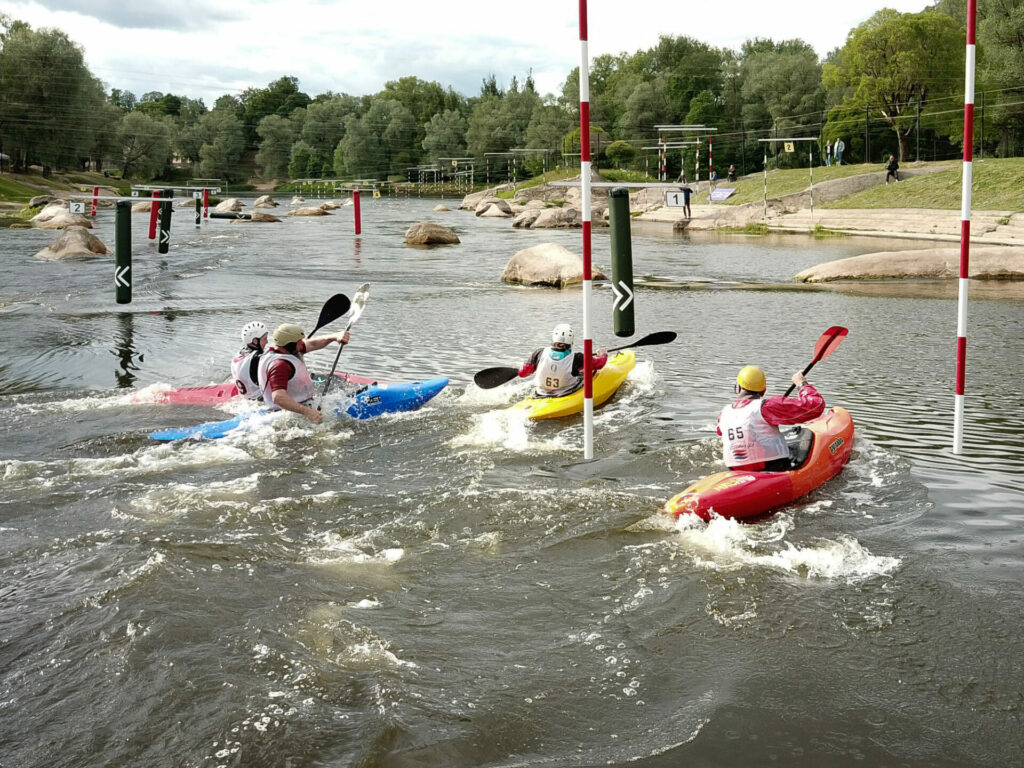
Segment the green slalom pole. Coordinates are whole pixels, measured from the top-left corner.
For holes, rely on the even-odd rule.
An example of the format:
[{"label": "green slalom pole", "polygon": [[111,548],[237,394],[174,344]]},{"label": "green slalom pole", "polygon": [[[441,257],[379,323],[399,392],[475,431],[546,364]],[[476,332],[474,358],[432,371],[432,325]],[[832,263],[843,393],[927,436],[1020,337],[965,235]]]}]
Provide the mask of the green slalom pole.
[{"label": "green slalom pole", "polygon": [[612,263],[612,287],[614,295],[613,310],[614,332],[616,336],[625,337],[632,336],[635,332],[634,311],[633,275],[628,190],[623,187],[616,187],[609,192],[609,212],[610,244]]},{"label": "green slalom pole", "polygon": [[160,204],[158,236],[158,253],[163,254],[168,253],[173,202],[173,189],[166,189],[162,191]]},{"label": "green slalom pole", "polygon": [[131,201],[120,200],[116,202],[115,213],[115,299],[118,304],[124,304],[131,303],[132,299],[131,265],[132,261],[131,224]]}]

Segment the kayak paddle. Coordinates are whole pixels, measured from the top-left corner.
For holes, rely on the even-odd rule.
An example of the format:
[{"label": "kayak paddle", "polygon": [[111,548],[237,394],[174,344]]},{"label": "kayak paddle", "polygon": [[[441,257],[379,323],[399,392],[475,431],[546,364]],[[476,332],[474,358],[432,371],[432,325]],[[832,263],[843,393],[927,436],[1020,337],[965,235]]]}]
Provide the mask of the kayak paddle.
[{"label": "kayak paddle", "polygon": [[[482,389],[490,389],[512,380],[518,375],[519,368],[500,366],[481,370],[474,375],[474,383]],[[609,353],[637,347],[665,344],[674,341],[677,337],[677,332],[663,331],[650,334],[630,344],[607,350]]]},{"label": "kayak paddle", "polygon": [[334,295],[327,300],[323,306],[316,324],[313,330],[309,335],[310,338],[320,329],[348,312],[351,306],[351,302],[348,297],[340,293]]},{"label": "kayak paddle", "polygon": [[[347,333],[353,324],[362,314],[368,295],[370,287],[368,283],[364,283],[357,291],[351,304],[351,312],[345,330]],[[341,352],[345,345],[344,343],[339,343],[339,347],[329,375],[325,383],[317,405],[316,410],[321,410],[322,401],[326,396],[334,377],[334,373],[340,357]]]},{"label": "kayak paddle", "polygon": [[[816,344],[814,350],[814,357],[810,363],[803,369],[803,375],[805,375],[813,368],[815,364],[831,355],[848,333],[848,329],[840,326],[833,326],[826,330],[819,339]],[[795,388],[795,384],[791,384],[783,396],[788,397]]]}]

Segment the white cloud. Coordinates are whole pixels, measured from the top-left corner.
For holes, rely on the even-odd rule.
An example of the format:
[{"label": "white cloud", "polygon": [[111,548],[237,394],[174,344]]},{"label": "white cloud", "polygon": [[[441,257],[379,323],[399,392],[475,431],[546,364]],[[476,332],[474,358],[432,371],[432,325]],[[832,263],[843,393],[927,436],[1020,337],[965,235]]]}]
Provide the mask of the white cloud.
[{"label": "white cloud", "polygon": [[[484,6],[475,0],[452,0],[431,4],[401,0],[246,0],[229,9],[210,0],[57,0],[43,4],[34,1],[0,3],[0,12],[38,27],[59,27],[84,48],[88,67],[108,85],[141,94],[153,90],[203,98],[209,107],[219,95],[265,85],[284,75],[298,76],[301,88],[312,96],[328,90],[360,95],[378,92],[387,81],[413,75],[438,82],[467,96],[478,94],[482,80],[492,73],[503,86],[515,75],[521,82],[531,70],[540,93],[557,92],[571,70],[579,64],[578,3],[574,0],[529,0],[505,6]],[[589,55],[629,53],[655,46],[660,35],[688,36],[717,47],[737,48],[748,38],[804,39],[823,56],[844,42],[849,31],[876,11],[853,3],[824,5],[810,0],[791,0],[773,4],[744,0],[727,3],[686,3],[679,0],[651,0],[639,6],[612,0],[590,0],[588,24]],[[915,13],[925,7],[923,0],[895,0],[877,5]]]}]

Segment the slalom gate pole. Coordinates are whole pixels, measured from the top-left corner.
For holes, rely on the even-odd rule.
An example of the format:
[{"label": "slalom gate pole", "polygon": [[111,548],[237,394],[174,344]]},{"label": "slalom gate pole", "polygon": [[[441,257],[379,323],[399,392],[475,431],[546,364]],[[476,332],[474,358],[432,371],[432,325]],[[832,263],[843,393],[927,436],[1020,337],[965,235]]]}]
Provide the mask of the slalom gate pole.
[{"label": "slalom gate pole", "polygon": [[131,268],[132,264],[131,221],[131,201],[120,200],[115,203],[115,269],[114,278],[116,303],[121,304],[132,303],[132,281]]},{"label": "slalom gate pole", "polygon": [[203,192],[202,204],[203,206],[203,216],[204,220],[208,220],[209,216],[209,189],[204,187]]},{"label": "slalom gate pole", "polygon": [[973,164],[974,108],[976,56],[976,28],[977,0],[968,0],[967,10],[963,152],[960,265],[959,278],[956,359],[956,382],[953,449],[954,454],[962,454],[966,364],[968,291],[969,287],[969,262]]},{"label": "slalom gate pole", "polygon": [[[156,238],[157,222],[160,208],[159,207],[159,203],[155,200],[151,200],[150,203],[151,207],[150,214],[150,218],[148,234],[148,239],[152,240]],[[161,190],[151,190],[151,198],[157,198],[161,197]]]},{"label": "slalom gate pole", "polygon": [[168,254],[172,211],[173,209],[173,189],[162,190],[159,212],[159,237],[157,247],[158,253],[163,254]]},{"label": "slalom gate pole", "polygon": [[97,215],[99,188],[98,186],[93,186],[93,197],[91,207],[91,217],[95,218]]},{"label": "slalom gate pole", "polygon": [[612,265],[613,315],[614,332],[616,336],[625,337],[635,334],[633,278],[628,188],[616,187],[609,192],[609,214],[610,244]]},{"label": "slalom gate pole", "polygon": [[361,216],[360,195],[360,191],[357,189],[353,191],[354,230],[354,234],[359,235],[361,234]]},{"label": "slalom gate pole", "polygon": [[580,165],[583,268],[583,299],[584,365],[583,369],[584,383],[584,460],[593,459],[593,344],[590,320],[590,305],[592,284],[591,247],[591,168],[589,114],[589,61],[587,31],[587,0],[579,0],[580,69],[579,74],[580,102],[580,142],[581,160]]}]

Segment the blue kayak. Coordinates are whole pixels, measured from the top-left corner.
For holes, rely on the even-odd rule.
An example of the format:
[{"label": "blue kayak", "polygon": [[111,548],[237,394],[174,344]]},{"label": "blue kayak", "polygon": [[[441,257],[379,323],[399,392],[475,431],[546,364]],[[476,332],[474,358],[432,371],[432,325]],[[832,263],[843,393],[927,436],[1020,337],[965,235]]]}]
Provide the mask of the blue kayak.
[{"label": "blue kayak", "polygon": [[[437,395],[450,382],[446,377],[414,382],[398,382],[373,384],[360,389],[348,400],[334,408],[333,413],[337,416],[347,416],[362,420],[388,413],[416,410]],[[149,438],[162,441],[172,441],[190,437],[208,438],[213,439],[222,437],[254,420],[257,416],[275,413],[263,408],[241,414],[233,418],[216,422],[209,422],[191,427],[166,429],[150,433]]]}]

